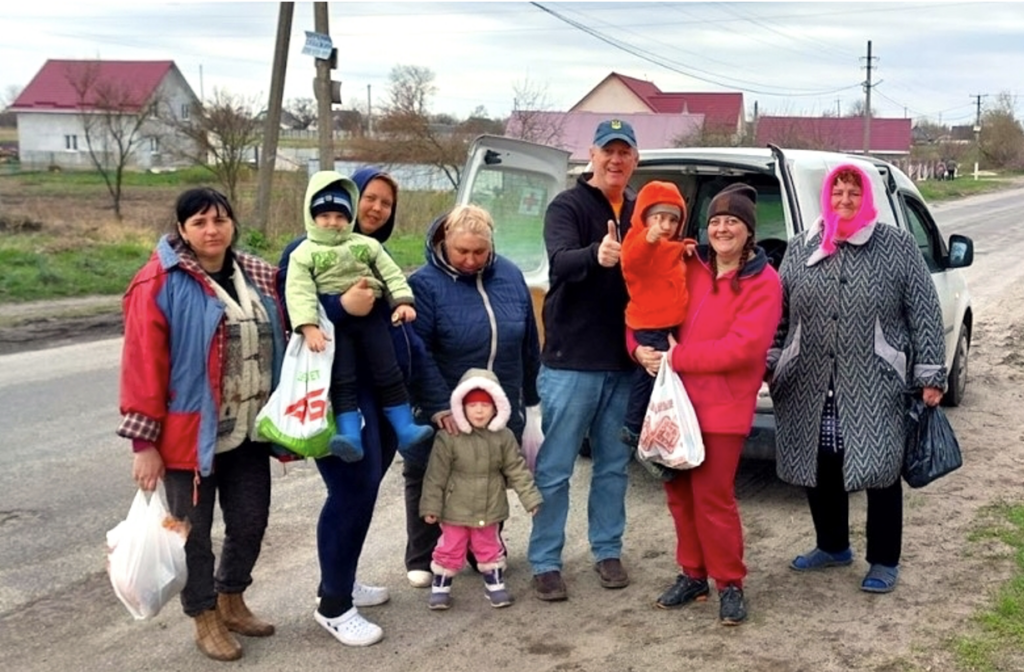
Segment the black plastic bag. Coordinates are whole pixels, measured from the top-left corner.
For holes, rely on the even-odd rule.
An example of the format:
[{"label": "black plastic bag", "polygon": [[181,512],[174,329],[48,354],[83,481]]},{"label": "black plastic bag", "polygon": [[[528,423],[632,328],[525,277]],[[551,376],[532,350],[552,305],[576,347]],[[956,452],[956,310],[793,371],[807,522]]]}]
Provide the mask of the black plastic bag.
[{"label": "black plastic bag", "polygon": [[943,411],[937,406],[928,406],[919,398],[914,398],[911,402],[908,411],[904,458],[902,476],[911,488],[920,488],[962,466],[962,456],[957,439]]}]

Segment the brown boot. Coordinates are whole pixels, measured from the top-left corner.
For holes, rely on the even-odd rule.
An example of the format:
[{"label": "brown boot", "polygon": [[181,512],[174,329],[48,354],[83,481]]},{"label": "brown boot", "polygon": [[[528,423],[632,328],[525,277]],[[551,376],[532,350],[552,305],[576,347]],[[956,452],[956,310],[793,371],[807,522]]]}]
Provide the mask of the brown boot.
[{"label": "brown boot", "polygon": [[245,604],[242,593],[234,593],[230,594],[220,593],[218,597],[217,609],[228,630],[245,636],[260,637],[266,637],[274,634],[276,628],[271,624],[257,619],[251,612]]},{"label": "brown boot", "polygon": [[233,661],[242,657],[242,647],[236,639],[229,631],[218,613],[214,608],[203,612],[194,617],[196,632],[195,637],[198,648],[206,655],[213,659],[223,661]]}]

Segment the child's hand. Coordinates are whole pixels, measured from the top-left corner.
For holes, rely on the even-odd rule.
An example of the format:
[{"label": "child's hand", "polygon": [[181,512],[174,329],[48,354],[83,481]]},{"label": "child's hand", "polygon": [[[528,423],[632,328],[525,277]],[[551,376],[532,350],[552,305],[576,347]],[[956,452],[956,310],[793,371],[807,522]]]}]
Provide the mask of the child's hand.
[{"label": "child's hand", "polygon": [[667,221],[661,221],[647,227],[646,238],[648,243],[655,243],[659,240],[667,237],[671,235],[672,229],[671,223]]},{"label": "child's hand", "polygon": [[690,257],[694,255],[696,251],[697,246],[697,242],[691,239],[685,239],[684,242],[684,248],[683,257]]},{"label": "child's hand", "polygon": [[437,522],[437,517],[433,515],[428,515],[424,516],[424,521],[428,524],[436,524]]},{"label": "child's hand", "polygon": [[392,324],[397,325],[406,322],[413,322],[416,318],[416,313],[414,308],[410,305],[399,305],[394,311],[392,315]]},{"label": "child's hand", "polygon": [[535,507],[529,511],[529,513],[531,516],[535,516],[539,510],[539,507]]},{"label": "child's hand", "polygon": [[327,336],[326,338],[317,325],[306,324],[308,325],[302,325],[299,329],[309,349],[314,352],[323,352],[326,348]]}]

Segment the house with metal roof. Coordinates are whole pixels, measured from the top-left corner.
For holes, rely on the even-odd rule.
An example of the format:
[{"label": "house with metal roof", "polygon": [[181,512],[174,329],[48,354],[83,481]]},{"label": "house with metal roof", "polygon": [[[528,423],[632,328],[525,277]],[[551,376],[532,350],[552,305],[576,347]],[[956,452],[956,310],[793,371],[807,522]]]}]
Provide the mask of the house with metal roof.
[{"label": "house with metal roof", "polygon": [[173,132],[173,123],[188,119],[199,100],[173,61],[48,60],[8,109],[17,115],[19,154],[22,165],[30,167],[93,168],[90,150],[100,156],[109,156],[120,152],[129,131],[134,131],[126,167],[144,169],[182,163],[172,148],[187,140]]}]

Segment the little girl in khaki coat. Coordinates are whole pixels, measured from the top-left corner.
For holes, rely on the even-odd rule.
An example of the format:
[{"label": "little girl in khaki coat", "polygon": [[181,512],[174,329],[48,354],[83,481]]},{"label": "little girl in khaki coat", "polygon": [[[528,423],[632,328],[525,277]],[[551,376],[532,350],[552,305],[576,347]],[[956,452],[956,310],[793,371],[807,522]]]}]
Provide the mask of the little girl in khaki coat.
[{"label": "little girl in khaki coat", "polygon": [[425,476],[420,504],[420,514],[428,524],[440,523],[442,532],[433,554],[431,566],[434,576],[428,605],[432,610],[450,608],[452,579],[464,566],[468,550],[472,550],[484,577],[486,593],[493,607],[506,607],[513,601],[504,584],[505,552],[499,536],[499,523],[510,517],[506,487],[515,489],[523,508],[534,515],[543,500],[525,463],[514,435],[506,426],[511,413],[511,405],[495,375],[485,369],[469,369],[451,394],[451,408],[459,433],[453,436],[445,432],[437,432]]}]

